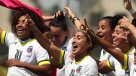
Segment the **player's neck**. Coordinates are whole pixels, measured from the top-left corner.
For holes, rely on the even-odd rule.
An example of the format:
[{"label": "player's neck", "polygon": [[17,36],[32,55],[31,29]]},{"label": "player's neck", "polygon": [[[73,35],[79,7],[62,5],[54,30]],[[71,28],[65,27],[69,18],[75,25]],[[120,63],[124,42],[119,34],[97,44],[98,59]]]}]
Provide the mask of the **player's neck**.
[{"label": "player's neck", "polygon": [[77,62],[83,59],[87,54],[88,53],[83,53],[79,55],[76,55],[75,58],[76,63]]},{"label": "player's neck", "polygon": [[120,47],[122,52],[126,54],[127,52],[128,54],[128,51],[133,47],[130,45],[125,45],[121,47]]}]

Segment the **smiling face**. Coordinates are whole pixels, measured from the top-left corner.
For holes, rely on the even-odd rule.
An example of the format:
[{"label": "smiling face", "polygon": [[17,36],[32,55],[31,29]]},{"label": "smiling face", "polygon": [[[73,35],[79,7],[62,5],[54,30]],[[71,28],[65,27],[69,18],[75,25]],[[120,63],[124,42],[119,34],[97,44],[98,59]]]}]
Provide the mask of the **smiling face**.
[{"label": "smiling face", "polygon": [[97,35],[101,38],[109,42],[113,41],[112,40],[112,31],[110,27],[109,21],[106,19],[102,19],[101,21],[100,19],[98,26]]},{"label": "smiling face", "polygon": [[74,35],[72,44],[73,48],[73,53],[76,55],[82,55],[88,52],[88,50],[91,46],[92,44],[89,40],[86,34],[80,31],[79,31]]},{"label": "smiling face", "polygon": [[16,35],[20,38],[18,39],[24,40],[28,39],[31,35],[31,33],[27,27],[27,23],[26,19],[28,19],[27,16],[24,15],[20,17],[17,24],[16,23],[15,29]]},{"label": "smiling face", "polygon": [[113,35],[112,33],[113,39],[113,45],[117,47],[122,47],[124,45],[128,45],[129,41],[128,43],[128,36],[130,33],[128,30],[121,28],[118,24],[115,28]]}]

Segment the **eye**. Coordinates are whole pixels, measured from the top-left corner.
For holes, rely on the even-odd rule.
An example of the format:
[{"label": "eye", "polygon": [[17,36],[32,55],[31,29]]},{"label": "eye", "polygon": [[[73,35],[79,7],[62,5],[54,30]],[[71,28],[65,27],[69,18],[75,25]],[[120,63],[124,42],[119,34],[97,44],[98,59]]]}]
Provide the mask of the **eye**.
[{"label": "eye", "polygon": [[26,21],[24,20],[21,22],[24,24],[26,24]]},{"label": "eye", "polygon": [[82,39],[80,38],[82,37],[77,37],[78,40]]},{"label": "eye", "polygon": [[117,30],[116,33],[117,35],[120,34],[121,31]]},{"label": "eye", "polygon": [[21,22],[19,21],[16,23],[19,24]]},{"label": "eye", "polygon": [[101,28],[104,30],[106,27],[104,24]]}]

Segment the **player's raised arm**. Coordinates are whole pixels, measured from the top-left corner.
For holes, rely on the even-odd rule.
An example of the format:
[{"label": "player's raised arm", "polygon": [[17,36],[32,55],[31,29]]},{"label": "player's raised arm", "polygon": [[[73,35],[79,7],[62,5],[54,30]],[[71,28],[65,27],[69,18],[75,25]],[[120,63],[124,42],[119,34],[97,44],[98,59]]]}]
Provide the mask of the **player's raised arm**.
[{"label": "player's raised arm", "polygon": [[80,31],[80,27],[82,26],[82,24],[80,20],[76,15],[77,14],[72,13],[74,12],[68,7],[65,7],[64,9],[65,15],[69,17],[75,25],[78,31],[79,29]]},{"label": "player's raised arm", "polygon": [[52,56],[53,56],[55,60],[59,61],[59,60],[61,53],[61,49],[60,49],[54,45],[54,44],[50,42],[48,38],[40,32],[38,28],[34,25],[33,21],[30,19],[29,22],[33,24],[29,26],[29,27],[33,33],[38,42],[40,43],[43,48],[47,49],[48,53]]},{"label": "player's raised arm", "polygon": [[113,45],[106,41],[102,39],[97,36],[96,35],[95,33],[90,30],[88,30],[88,34],[93,38],[105,49],[106,49],[106,51],[110,53],[112,55],[122,64],[124,64],[124,55],[121,51],[121,50],[113,46]]},{"label": "player's raised arm", "polygon": [[128,10],[133,17],[136,18],[136,11],[132,6],[131,0],[123,0],[123,4],[125,9]]},{"label": "player's raised arm", "polygon": [[60,11],[57,11],[54,15],[50,16],[46,16],[44,14],[42,17],[44,21],[50,21],[56,18],[62,14],[63,12],[59,10]]}]

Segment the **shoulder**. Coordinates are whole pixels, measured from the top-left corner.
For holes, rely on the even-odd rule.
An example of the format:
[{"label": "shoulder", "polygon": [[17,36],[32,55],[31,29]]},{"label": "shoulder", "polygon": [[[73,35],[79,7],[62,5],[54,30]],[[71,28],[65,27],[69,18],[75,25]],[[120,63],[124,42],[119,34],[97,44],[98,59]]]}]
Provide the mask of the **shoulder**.
[{"label": "shoulder", "polygon": [[87,56],[85,60],[83,61],[87,64],[92,65],[97,65],[96,61],[90,56]]},{"label": "shoulder", "polygon": [[7,36],[12,39],[13,37],[13,39],[17,39],[17,37],[14,33],[10,32],[5,32],[6,35],[4,36]]}]

